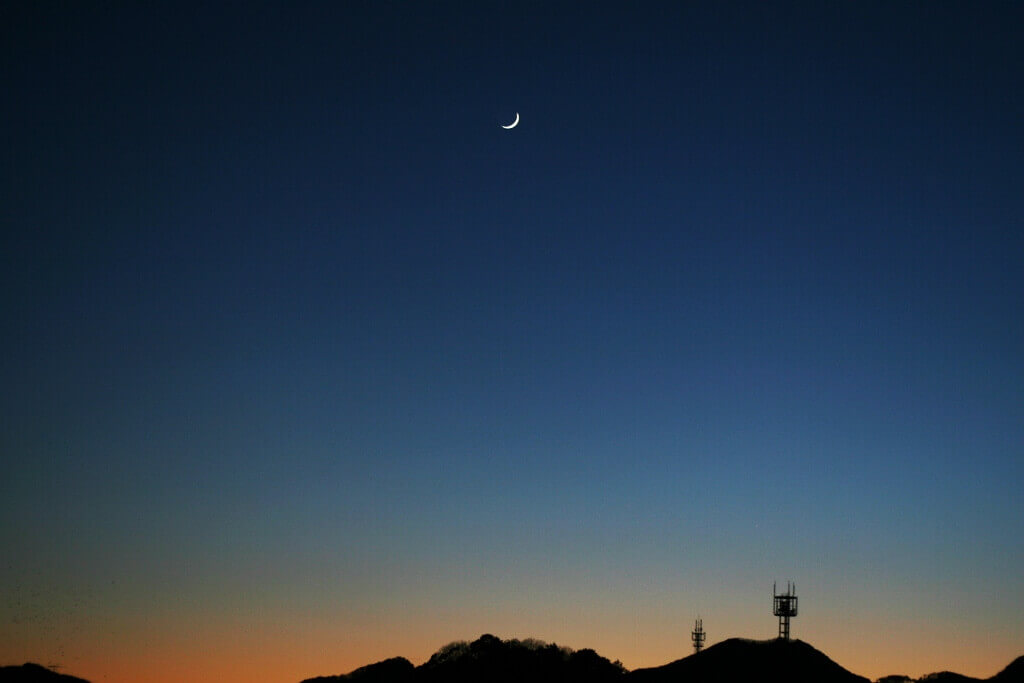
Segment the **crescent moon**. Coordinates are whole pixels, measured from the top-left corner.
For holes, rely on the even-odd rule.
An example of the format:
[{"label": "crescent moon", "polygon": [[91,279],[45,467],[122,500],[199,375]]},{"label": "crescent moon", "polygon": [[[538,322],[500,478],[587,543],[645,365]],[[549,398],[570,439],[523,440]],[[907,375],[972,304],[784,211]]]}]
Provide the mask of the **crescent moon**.
[{"label": "crescent moon", "polygon": [[501,126],[502,128],[507,129],[511,129],[517,126],[519,122],[520,118],[518,113],[517,111],[515,120],[512,124],[505,126]]}]

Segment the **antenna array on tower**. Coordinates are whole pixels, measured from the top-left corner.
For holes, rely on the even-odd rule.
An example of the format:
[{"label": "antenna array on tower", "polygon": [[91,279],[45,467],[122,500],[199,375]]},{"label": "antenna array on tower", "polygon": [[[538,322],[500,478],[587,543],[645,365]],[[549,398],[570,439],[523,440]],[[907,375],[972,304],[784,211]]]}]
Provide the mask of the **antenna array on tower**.
[{"label": "antenna array on tower", "polygon": [[775,615],[779,617],[779,625],[778,638],[784,640],[789,640],[790,636],[790,618],[797,616],[798,600],[795,591],[795,584],[787,582],[787,588],[785,593],[781,594],[777,593],[777,586],[773,583],[773,611]]},{"label": "antenna array on tower", "polygon": [[706,638],[706,634],[703,629],[702,624],[702,619],[698,617],[695,623],[695,627],[692,633],[692,637],[695,653],[699,653],[703,647]]}]

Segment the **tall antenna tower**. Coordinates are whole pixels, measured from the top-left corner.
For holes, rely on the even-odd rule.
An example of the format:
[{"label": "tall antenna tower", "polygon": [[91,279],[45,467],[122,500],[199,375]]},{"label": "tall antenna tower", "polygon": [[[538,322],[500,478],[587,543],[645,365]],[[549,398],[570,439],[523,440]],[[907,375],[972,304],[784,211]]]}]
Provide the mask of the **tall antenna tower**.
[{"label": "tall antenna tower", "polygon": [[692,633],[692,638],[695,654],[700,652],[706,639],[706,634],[703,629],[702,624],[702,619],[698,617],[695,623],[695,628]]},{"label": "tall antenna tower", "polygon": [[790,618],[797,616],[798,601],[795,591],[795,583],[787,583],[786,593],[778,594],[776,584],[773,584],[774,610],[774,615],[779,616],[779,625],[778,638],[782,640],[790,640]]}]

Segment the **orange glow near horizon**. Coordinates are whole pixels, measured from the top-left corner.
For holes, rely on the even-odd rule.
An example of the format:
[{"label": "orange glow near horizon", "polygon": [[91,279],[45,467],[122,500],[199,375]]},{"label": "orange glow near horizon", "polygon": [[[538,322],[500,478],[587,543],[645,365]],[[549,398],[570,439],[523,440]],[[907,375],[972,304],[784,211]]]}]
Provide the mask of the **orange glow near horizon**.
[{"label": "orange glow near horizon", "polygon": [[[534,621],[522,614],[508,616],[506,630],[483,624],[482,614],[430,623],[426,615],[391,624],[372,619],[349,622],[269,616],[247,623],[241,617],[125,623],[115,630],[98,628],[64,644],[62,661],[55,662],[53,650],[37,633],[37,641],[4,637],[0,646],[0,664],[19,664],[30,660],[45,665],[60,663],[61,671],[98,683],[177,683],[183,680],[260,683],[298,682],[307,678],[345,673],[364,665],[400,655],[419,665],[438,649],[452,640],[473,640],[487,632],[502,638],[536,638],[577,649],[591,648],[611,660],[620,660],[630,669],[658,666],[689,655],[688,621],[650,618],[640,615],[608,614],[608,622],[592,621],[594,615],[585,610],[576,618],[549,617]],[[868,622],[826,620],[821,618],[794,619],[794,636],[811,644],[848,670],[873,680],[887,674],[904,674],[916,677],[935,671],[948,670],[980,678],[992,676],[1021,654],[1019,643],[991,632],[968,646],[954,629],[932,625],[891,622],[877,633]],[[730,624],[705,617],[710,646],[729,637],[771,638],[773,625],[770,617]]]}]

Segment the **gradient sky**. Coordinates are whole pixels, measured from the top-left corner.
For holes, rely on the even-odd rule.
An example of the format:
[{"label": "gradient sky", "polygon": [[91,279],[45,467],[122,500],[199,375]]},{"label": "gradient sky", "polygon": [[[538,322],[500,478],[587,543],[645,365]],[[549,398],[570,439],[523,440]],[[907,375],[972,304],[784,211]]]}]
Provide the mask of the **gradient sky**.
[{"label": "gradient sky", "polygon": [[857,2],[843,4],[350,2],[139,7],[89,3],[8,3],[0,12],[2,85],[0,427],[0,664],[39,661],[98,682],[296,681],[402,655],[419,664],[446,642],[492,633],[591,648],[632,668],[664,664],[690,653],[689,632],[699,612],[712,643],[730,637],[772,638],[771,582],[796,580],[801,603],[792,633],[863,676],[945,670],[989,677],[1024,651],[1024,48],[1021,3]]}]

